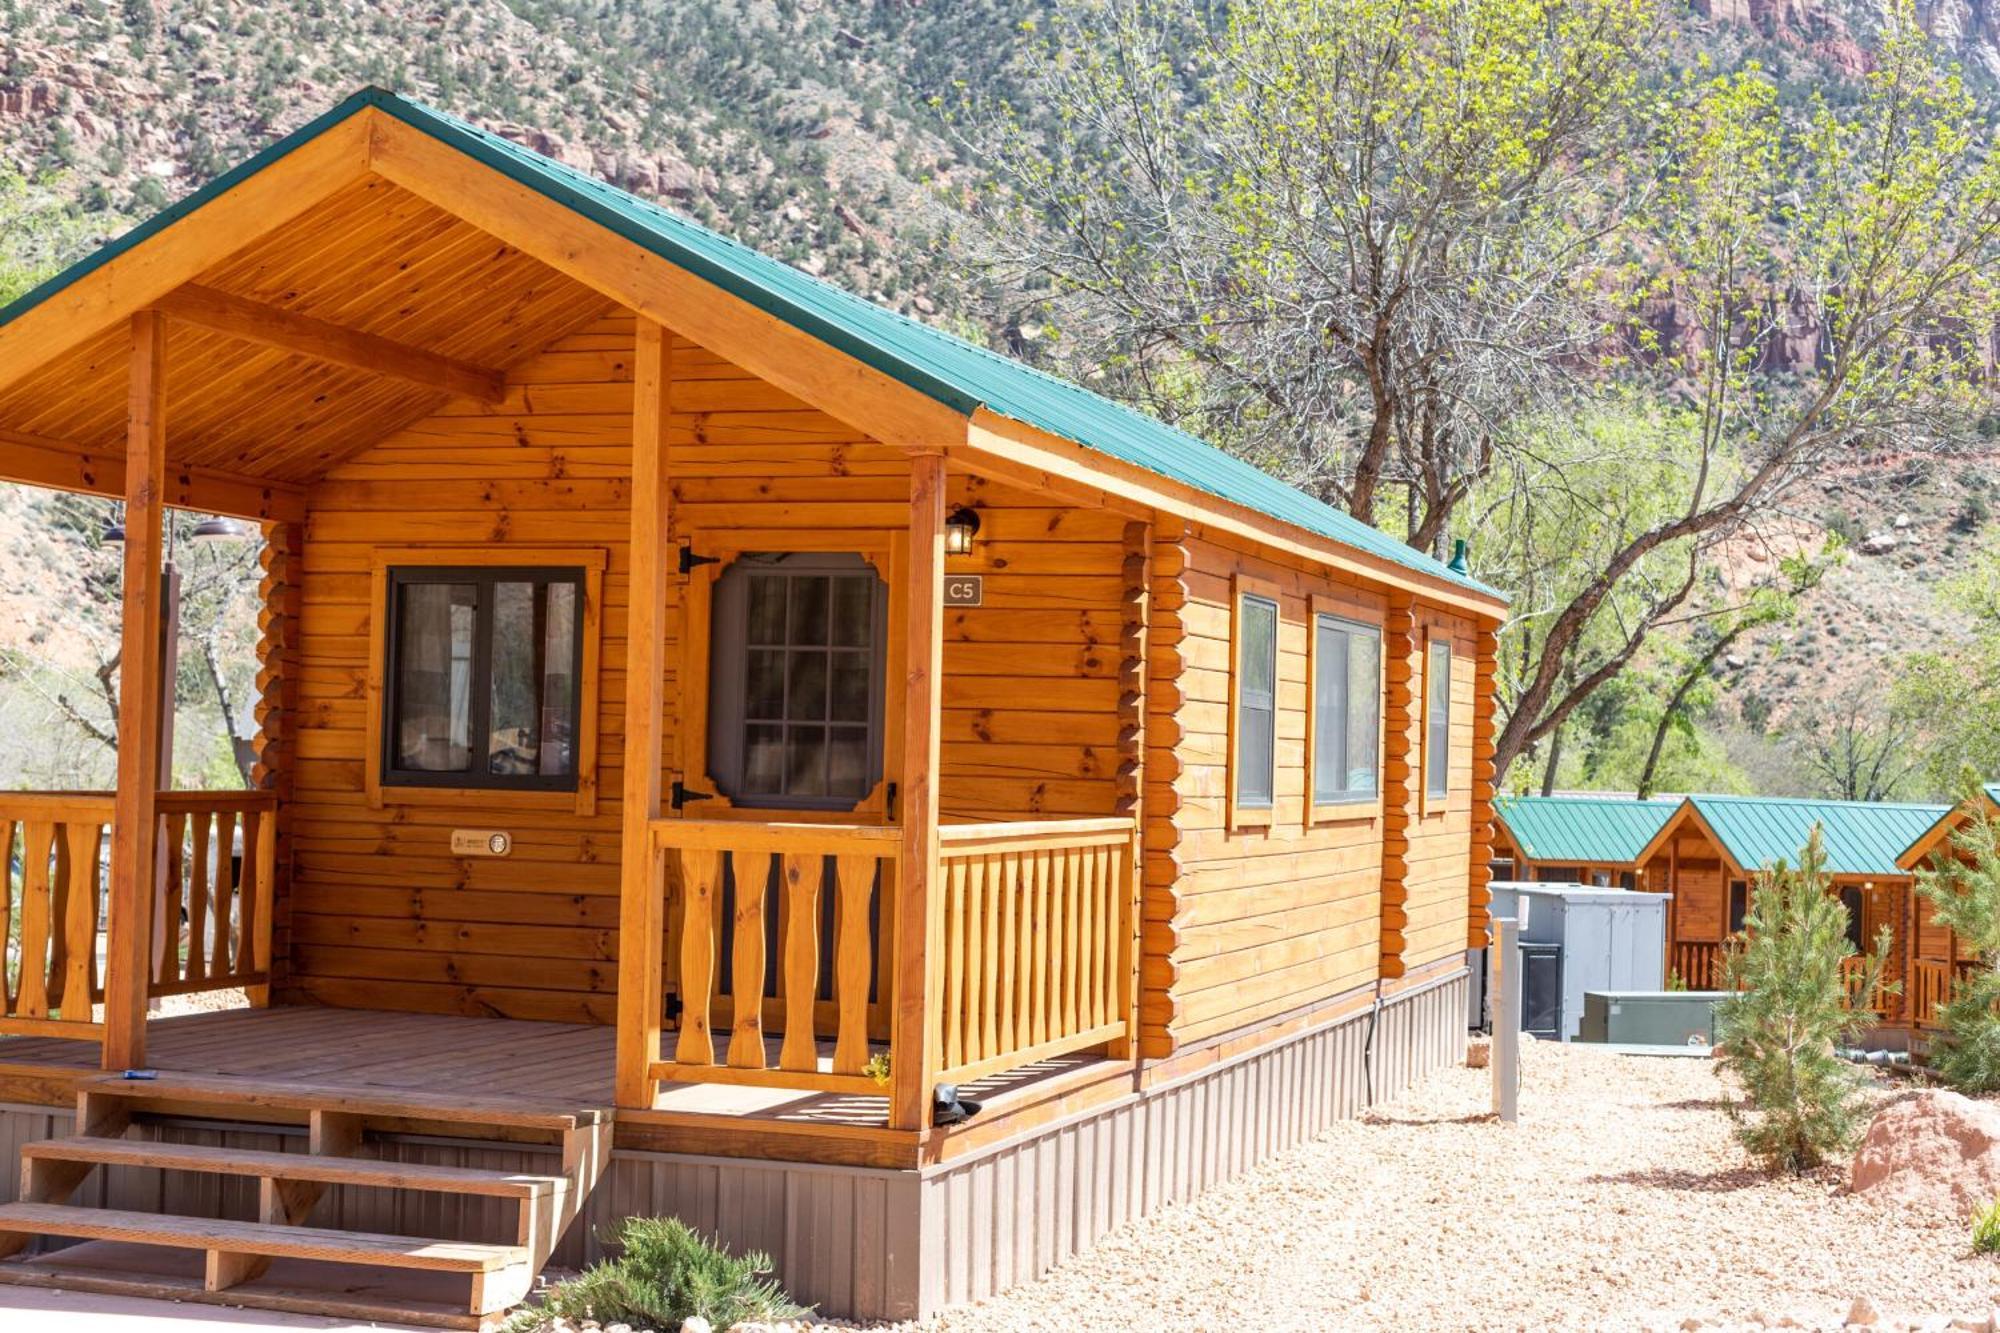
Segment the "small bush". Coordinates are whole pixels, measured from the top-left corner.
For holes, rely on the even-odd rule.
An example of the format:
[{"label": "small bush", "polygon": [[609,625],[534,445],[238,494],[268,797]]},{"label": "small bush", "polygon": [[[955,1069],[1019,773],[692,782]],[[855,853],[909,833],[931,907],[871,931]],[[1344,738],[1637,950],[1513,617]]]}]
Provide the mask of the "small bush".
[{"label": "small bush", "polygon": [[795,1318],[809,1311],[793,1303],[770,1276],[770,1257],[757,1251],[734,1257],[675,1218],[628,1218],[617,1239],[621,1254],[553,1287],[537,1307],[520,1312],[507,1325],[508,1333],[539,1333],[554,1316],[676,1331],[687,1318],[698,1314],[719,1330],[744,1321],[766,1322]]},{"label": "small bush", "polygon": [[1975,1252],[1988,1254],[2000,1253],[2000,1198],[1996,1198],[1974,1215],[1972,1226],[1972,1244]]},{"label": "small bush", "polygon": [[[1853,1041],[1874,1019],[1863,1009],[1848,1010],[1843,965],[1857,953],[1848,939],[1848,912],[1830,890],[1820,832],[1815,827],[1795,871],[1781,862],[1758,878],[1740,943],[1724,952],[1723,989],[1738,991],[1717,1008],[1719,1066],[1741,1079],[1747,1104],[1728,1103],[1742,1144],[1767,1170],[1804,1172],[1851,1148],[1863,1130],[1862,1074],[1838,1055],[1838,1047]],[[1892,938],[1885,928],[1863,965],[1857,993],[1867,995],[1877,990]]]}]

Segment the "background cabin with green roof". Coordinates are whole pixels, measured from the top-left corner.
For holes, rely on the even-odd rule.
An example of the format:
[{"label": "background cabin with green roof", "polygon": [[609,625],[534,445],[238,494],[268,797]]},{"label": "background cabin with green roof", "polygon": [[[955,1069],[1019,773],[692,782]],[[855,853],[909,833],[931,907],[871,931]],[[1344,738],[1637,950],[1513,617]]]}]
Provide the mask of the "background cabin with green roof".
[{"label": "background cabin with green roof", "polygon": [[1496,878],[1633,888],[1644,887],[1644,850],[1679,806],[1678,798],[1635,799],[1626,797],[1568,794],[1544,796],[1499,796],[1494,803],[1494,870]]},{"label": "background cabin with green roof", "polygon": [[[1931,900],[1921,894],[1917,896],[1907,1008],[1912,1020],[1920,1029],[1936,1029],[1938,1009],[1949,1000],[1956,979],[1984,963],[1975,951],[1936,918]],[[1964,855],[1953,846],[1950,837],[1975,815],[1971,800],[1953,805],[1898,856],[1898,865],[1915,874],[1941,857]],[[2000,819],[2000,782],[1982,784],[1977,799],[1988,818]]]},{"label": "background cabin with green roof", "polygon": [[[123,687],[116,791],[0,794],[7,904],[26,944],[0,1009],[0,1125],[27,1167],[0,1219],[0,1278],[463,1325],[492,1323],[548,1261],[579,1263],[623,1214],[676,1213],[735,1247],[768,1249],[791,1293],[833,1315],[909,1318],[1040,1273],[1121,1222],[1222,1179],[1462,1052],[1468,949],[1485,943],[1498,593],[1177,430],[833,288],[650,204],[415,103],[366,90],[0,312],[0,479],[123,498]],[[160,790],[168,509],[251,519],[263,538],[255,791]],[[409,1285],[301,1297],[309,1260],[415,1270]],[[157,998],[240,988],[250,1007],[158,1018]]]},{"label": "background cabin with green roof", "polygon": [[[1948,812],[1946,806],[1765,797],[1698,795],[1686,798],[1644,848],[1645,887],[1675,895],[1669,913],[1669,970],[1691,989],[1714,989],[1719,983],[1722,946],[1741,929],[1756,874],[1779,861],[1795,865],[1814,828],[1821,831],[1831,885],[1850,912],[1850,936],[1860,950],[1869,948],[1885,927],[1893,938],[1884,980],[1902,983],[1913,969],[1917,905],[1912,873],[1898,862],[1904,850]],[[1906,1037],[1912,1024],[1907,987],[1901,996],[1852,997],[1875,1008],[1885,1022],[1879,1031],[1895,1039]]]}]

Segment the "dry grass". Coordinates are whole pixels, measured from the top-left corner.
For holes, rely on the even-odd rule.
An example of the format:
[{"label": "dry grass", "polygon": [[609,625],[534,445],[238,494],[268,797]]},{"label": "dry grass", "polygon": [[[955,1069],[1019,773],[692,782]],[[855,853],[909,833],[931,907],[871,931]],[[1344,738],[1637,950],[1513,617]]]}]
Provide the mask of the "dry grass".
[{"label": "dry grass", "polygon": [[1706,1060],[1616,1056],[1586,1047],[1532,1046],[1524,1055],[1523,1120],[1509,1127],[1486,1118],[1487,1072],[1451,1069],[1363,1120],[1341,1124],[1246,1176],[1122,1231],[1041,1281],[912,1327],[944,1333],[1030,1329],[1679,1329],[1686,1318],[1735,1325],[1791,1319],[1806,1327],[1840,1327],[1856,1295],[1867,1294],[1889,1322],[1943,1327],[1953,1316],[1985,1316],[2000,1297],[2000,1261],[1972,1255],[1965,1226],[1945,1216],[1909,1214],[1845,1192],[1843,1173],[1775,1181],[1749,1168],[1719,1101],[1724,1087]]}]

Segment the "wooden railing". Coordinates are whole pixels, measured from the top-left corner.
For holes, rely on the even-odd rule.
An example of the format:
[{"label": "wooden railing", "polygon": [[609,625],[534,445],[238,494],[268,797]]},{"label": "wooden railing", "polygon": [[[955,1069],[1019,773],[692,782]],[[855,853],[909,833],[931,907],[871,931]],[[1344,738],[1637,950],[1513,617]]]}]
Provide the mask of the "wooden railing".
[{"label": "wooden railing", "polygon": [[1126,818],[947,826],[939,830],[941,872],[932,902],[940,913],[943,960],[941,1082],[956,1083],[1131,1037],[1134,824]]},{"label": "wooden railing", "polygon": [[94,1020],[93,1003],[102,997],[97,942],[102,921],[104,849],[114,807],[110,794],[0,792],[0,916],[0,937],[5,943],[4,959],[0,959],[0,1033],[101,1039],[103,1029]]},{"label": "wooden railing", "polygon": [[175,791],[158,794],[162,890],[156,905],[150,994],[157,997],[267,984],[275,855],[275,797],[268,793]]},{"label": "wooden railing", "polygon": [[1911,1022],[1920,1027],[1936,1027],[1939,1023],[1938,1012],[1951,998],[1953,971],[1951,964],[1946,960],[1916,959],[1913,963],[1910,988],[1910,1006]]},{"label": "wooden railing", "polygon": [[1689,991],[1711,991],[1722,988],[1722,945],[1714,942],[1683,942],[1674,943],[1672,950],[1672,971]]},{"label": "wooden railing", "polygon": [[[939,869],[930,899],[930,938],[939,942],[939,956],[899,963],[890,947],[903,838],[898,827],[661,819],[650,826],[668,895],[669,971],[677,973],[680,1025],[648,1065],[649,1077],[660,1082],[715,1082],[885,1096],[888,1070],[901,1060],[920,1061],[940,1082],[961,1083],[1066,1054],[1134,1039],[1134,824],[1128,819],[1093,819],[946,826],[938,830]],[[935,986],[940,1049],[909,1050],[892,1023],[899,993]]]},{"label": "wooden railing", "polygon": [[[653,845],[666,857],[669,882],[679,884],[677,911],[680,1017],[672,1058],[652,1063],[652,1078],[669,1081],[733,1083],[879,1095],[885,1090],[868,1072],[872,1038],[886,1050],[894,975],[886,946],[902,833],[895,827],[661,819],[652,825]],[[784,1035],[774,1053],[766,1031],[774,1027]],[[718,1031],[729,1032],[726,1052],[716,1051]],[[821,1053],[820,1033],[833,1037],[831,1052]]]}]

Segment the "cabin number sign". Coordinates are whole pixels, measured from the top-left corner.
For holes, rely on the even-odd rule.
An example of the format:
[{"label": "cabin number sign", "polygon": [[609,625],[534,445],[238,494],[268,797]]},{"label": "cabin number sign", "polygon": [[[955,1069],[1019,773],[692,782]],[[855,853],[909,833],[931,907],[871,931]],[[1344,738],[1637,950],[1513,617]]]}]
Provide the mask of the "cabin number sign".
[{"label": "cabin number sign", "polygon": [[469,830],[453,830],[451,837],[451,851],[454,856],[507,856],[511,850],[511,836],[503,831]]},{"label": "cabin number sign", "polygon": [[975,607],[981,606],[983,599],[983,575],[946,575],[943,580],[943,593],[942,600],[945,605]]}]

